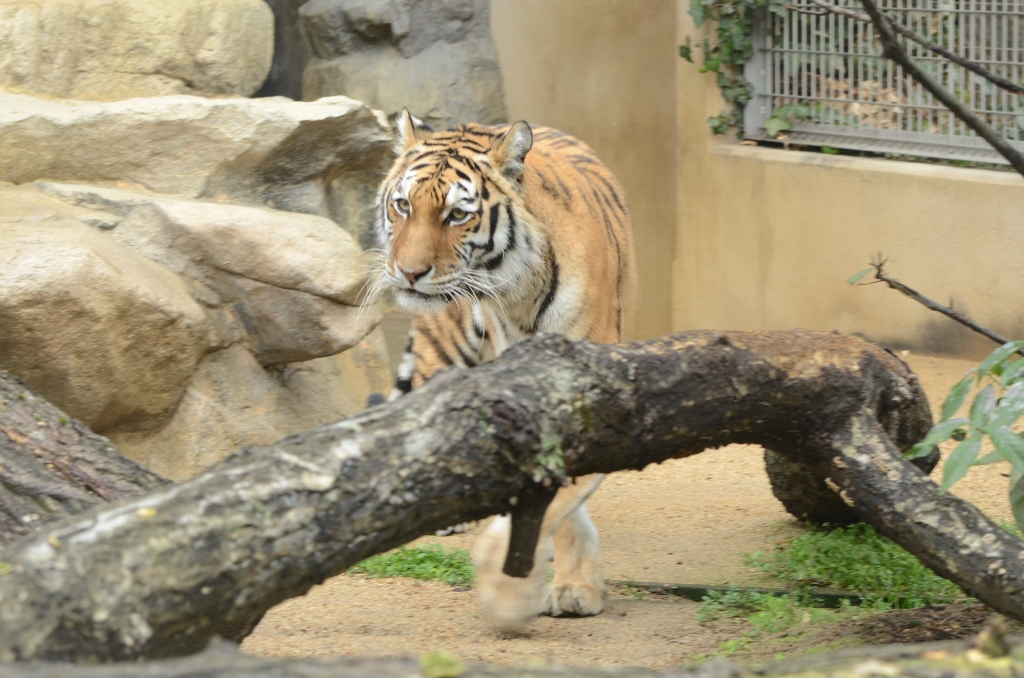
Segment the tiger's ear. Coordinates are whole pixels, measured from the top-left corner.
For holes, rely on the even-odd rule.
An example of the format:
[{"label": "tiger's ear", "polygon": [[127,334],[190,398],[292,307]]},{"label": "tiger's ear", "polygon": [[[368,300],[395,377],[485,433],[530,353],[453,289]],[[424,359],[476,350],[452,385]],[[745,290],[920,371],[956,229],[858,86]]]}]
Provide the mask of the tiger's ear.
[{"label": "tiger's ear", "polygon": [[407,108],[403,108],[402,112],[397,116],[396,123],[398,131],[398,142],[396,145],[396,152],[401,153],[418,143],[429,137],[433,132],[432,128],[421,120],[412,116]]},{"label": "tiger's ear", "polygon": [[522,176],[525,168],[524,160],[526,155],[532,147],[533,135],[530,126],[524,121],[517,121],[506,132],[494,140],[492,155],[495,164],[505,176],[517,182]]}]

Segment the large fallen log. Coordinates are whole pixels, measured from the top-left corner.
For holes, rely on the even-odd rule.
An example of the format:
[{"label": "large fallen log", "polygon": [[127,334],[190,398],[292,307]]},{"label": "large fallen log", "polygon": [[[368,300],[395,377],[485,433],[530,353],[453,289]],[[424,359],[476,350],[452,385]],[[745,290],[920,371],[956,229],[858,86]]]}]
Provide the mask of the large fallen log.
[{"label": "large fallen log", "polygon": [[297,659],[267,658],[239,653],[235,645],[221,641],[212,643],[203,653],[184,658],[97,665],[44,662],[0,663],[0,674],[5,678],[447,678],[826,678],[876,677],[883,678],[1017,678],[1024,673],[1024,637],[1005,637],[990,628],[974,639],[858,647],[782,660],[763,666],[750,668],[725,659],[707,660],[694,666],[676,667],[662,671],[636,666],[587,667],[560,665],[501,666],[488,664],[466,664],[452,655],[427,655],[419,660],[411,658],[355,658]]},{"label": "large fallen log", "polygon": [[0,369],[0,546],[32,533],[44,525],[81,512],[92,506],[144,493],[170,483],[121,455],[112,444],[34,393],[16,377]]},{"label": "large fallen log", "polygon": [[1024,543],[992,523],[972,506],[939,488],[898,454],[926,433],[932,421],[922,390],[907,367],[881,349],[854,338],[818,331],[759,333],[690,332],[655,341],[615,346],[574,343],[556,336],[538,336],[477,369],[448,372],[403,399],[265,447],[244,449],[209,471],[184,483],[86,512],[9,546],[1,555],[11,571],[0,579],[0,659],[112,660],[187,654],[201,650],[215,634],[237,640],[249,632],[267,609],[368,557],[445,526],[519,508],[517,498],[536,494],[536,485],[591,473],[637,468],[731,443],[759,443],[809,466],[866,520],[935,570],[998,610],[1024,620]]},{"label": "large fallen log", "polygon": [[1018,678],[1024,671],[1024,646],[1019,637],[997,641],[1006,645],[994,656],[972,649],[966,640],[900,645],[858,647],[781,661],[762,667],[748,668],[725,659],[707,661],[692,667],[681,667],[660,671],[636,666],[578,667],[560,665],[502,666],[479,664],[464,665],[456,658],[379,658],[283,659],[258,657],[239,653],[227,643],[216,643],[202,653],[188,658],[97,666],[49,663],[0,664],[0,674],[7,678],[422,678],[660,678],[830,678],[846,678],[862,676],[892,678]]}]

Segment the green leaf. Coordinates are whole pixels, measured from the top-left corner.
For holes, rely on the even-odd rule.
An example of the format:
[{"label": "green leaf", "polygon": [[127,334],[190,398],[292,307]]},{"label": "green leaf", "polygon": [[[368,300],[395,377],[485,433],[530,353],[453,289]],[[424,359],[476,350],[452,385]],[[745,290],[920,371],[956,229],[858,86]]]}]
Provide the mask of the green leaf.
[{"label": "green leaf", "polygon": [[970,390],[974,380],[973,375],[974,370],[972,369],[951,389],[942,405],[941,412],[941,421],[947,420],[960,409]]},{"label": "green leaf", "polygon": [[712,131],[715,135],[725,134],[728,128],[728,119],[724,116],[721,115],[709,117],[707,121]]},{"label": "green leaf", "polygon": [[1003,455],[997,450],[991,452],[976,460],[973,465],[976,466],[987,465],[1006,461]]},{"label": "green leaf", "polygon": [[990,433],[990,437],[1001,455],[1014,466],[1014,468],[1024,472],[1024,439],[1005,426],[1001,426]]},{"label": "green leaf", "polygon": [[1012,510],[1018,529],[1024,531],[1024,483],[1022,478],[1017,478],[1016,482],[1012,482],[1009,493],[1009,497]]},{"label": "green leaf", "polygon": [[868,267],[856,273],[845,281],[850,285],[855,285],[867,275],[873,271],[875,267]]},{"label": "green leaf", "polygon": [[904,458],[908,459],[912,459],[929,454],[934,446],[949,439],[953,432],[963,425],[968,423],[967,419],[960,417],[941,422],[932,427],[923,440],[913,446],[904,454]]},{"label": "green leaf", "polygon": [[792,124],[789,120],[776,117],[769,117],[765,123],[765,128],[768,135],[775,138],[781,131],[787,130],[792,128]]},{"label": "green leaf", "polygon": [[1005,387],[1012,383],[1019,381],[1024,380],[1024,359],[1020,359],[1006,365],[1004,364],[1001,377],[1001,385]]},{"label": "green leaf", "polygon": [[996,406],[996,397],[994,389],[990,384],[978,393],[971,408],[969,416],[971,424],[974,428],[983,428],[989,421]]},{"label": "green leaf", "polygon": [[697,28],[701,27],[708,17],[708,13],[707,8],[698,2],[692,2],[688,12],[693,19]]},{"label": "green leaf", "polygon": [[693,63],[692,54],[692,50],[691,37],[687,35],[686,43],[679,46],[679,53],[681,57],[690,62]]},{"label": "green leaf", "polygon": [[980,450],[981,444],[981,434],[974,434],[959,444],[946,460],[944,467],[943,478],[941,489],[944,492],[963,477],[974,463]]},{"label": "green leaf", "polygon": [[820,149],[821,153],[826,154],[832,155],[836,155],[840,154],[840,150],[836,148],[828,146],[821,146]]},{"label": "green leaf", "polygon": [[990,419],[989,427],[1012,426],[1024,413],[1024,383],[1017,383],[1011,385],[997,402],[996,408]]},{"label": "green leaf", "polygon": [[979,381],[983,376],[987,375],[991,368],[1002,363],[1019,350],[1024,349],[1024,341],[1012,341],[1003,345],[994,351],[987,357],[983,361],[979,367],[978,377]]}]

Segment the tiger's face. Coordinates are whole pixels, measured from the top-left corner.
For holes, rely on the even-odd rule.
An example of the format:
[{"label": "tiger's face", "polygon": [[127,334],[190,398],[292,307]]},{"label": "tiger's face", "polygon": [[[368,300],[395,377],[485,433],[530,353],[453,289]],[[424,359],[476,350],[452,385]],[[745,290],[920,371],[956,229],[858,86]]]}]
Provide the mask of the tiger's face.
[{"label": "tiger's face", "polygon": [[440,312],[454,299],[487,296],[499,299],[515,286],[523,265],[514,254],[524,248],[525,231],[516,224],[523,212],[520,188],[524,157],[532,144],[532,134],[527,123],[517,123],[501,134],[481,126],[464,126],[452,131],[434,133],[405,110],[398,118],[400,154],[378,195],[378,237],[386,254],[383,275],[401,305],[412,311]]}]

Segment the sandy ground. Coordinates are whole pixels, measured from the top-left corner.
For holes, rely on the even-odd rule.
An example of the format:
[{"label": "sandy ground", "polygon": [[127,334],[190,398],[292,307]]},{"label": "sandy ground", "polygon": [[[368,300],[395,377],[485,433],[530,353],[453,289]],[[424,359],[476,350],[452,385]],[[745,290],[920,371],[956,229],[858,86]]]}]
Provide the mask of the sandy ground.
[{"label": "sandy ground", "polygon": [[[482,619],[472,591],[461,591],[440,583],[375,579],[342,575],[272,610],[242,646],[246,652],[270,656],[413,655],[444,648],[466,660],[518,664],[533,660],[582,665],[630,664],[662,668],[714,650],[728,636],[695,623],[698,604],[670,597],[636,600],[621,591],[613,593],[602,616],[585,619],[538,619],[523,636],[503,637]],[[743,555],[772,548],[779,539],[800,529],[771,494],[759,447],[732,446],[637,471],[612,474],[589,502],[592,517],[600,530],[607,578],[655,582],[752,585],[763,584],[744,561]],[[1002,464],[974,468],[955,490],[994,518],[1011,519]],[[911,355],[905,359],[920,377],[935,410],[949,389],[975,362]],[[465,534],[419,541],[469,548],[478,528]]]}]

